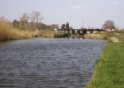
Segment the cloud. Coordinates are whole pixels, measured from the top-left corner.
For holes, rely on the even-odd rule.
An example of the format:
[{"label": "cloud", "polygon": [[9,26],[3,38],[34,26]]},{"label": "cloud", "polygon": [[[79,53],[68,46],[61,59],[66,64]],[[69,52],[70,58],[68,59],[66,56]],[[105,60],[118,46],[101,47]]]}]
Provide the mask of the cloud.
[{"label": "cloud", "polygon": [[112,4],[115,5],[120,5],[121,3],[121,1],[119,0],[116,0],[112,1]]},{"label": "cloud", "polygon": [[81,5],[75,5],[71,6],[72,9],[79,10],[83,8]]}]

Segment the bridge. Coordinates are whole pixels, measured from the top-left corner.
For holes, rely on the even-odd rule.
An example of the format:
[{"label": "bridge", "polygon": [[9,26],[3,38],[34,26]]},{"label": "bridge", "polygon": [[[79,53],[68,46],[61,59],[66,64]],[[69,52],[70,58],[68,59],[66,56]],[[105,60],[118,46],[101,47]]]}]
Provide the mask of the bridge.
[{"label": "bridge", "polygon": [[89,29],[83,28],[81,29],[59,29],[55,31],[58,33],[63,33],[65,37],[72,37],[76,38],[74,37],[79,38],[77,37],[81,38],[79,37],[84,37],[85,34],[91,34],[95,33],[99,34],[97,33],[102,33],[106,30],[100,29]]}]

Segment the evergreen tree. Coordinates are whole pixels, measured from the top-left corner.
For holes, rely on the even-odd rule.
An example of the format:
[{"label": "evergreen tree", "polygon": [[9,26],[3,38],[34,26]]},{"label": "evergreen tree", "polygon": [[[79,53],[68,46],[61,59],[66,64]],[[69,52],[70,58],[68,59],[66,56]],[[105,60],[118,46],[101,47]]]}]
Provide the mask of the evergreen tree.
[{"label": "evergreen tree", "polygon": [[68,21],[66,24],[66,29],[69,29],[70,27]]},{"label": "evergreen tree", "polygon": [[64,24],[62,24],[61,29],[65,29],[66,27],[66,25]]}]

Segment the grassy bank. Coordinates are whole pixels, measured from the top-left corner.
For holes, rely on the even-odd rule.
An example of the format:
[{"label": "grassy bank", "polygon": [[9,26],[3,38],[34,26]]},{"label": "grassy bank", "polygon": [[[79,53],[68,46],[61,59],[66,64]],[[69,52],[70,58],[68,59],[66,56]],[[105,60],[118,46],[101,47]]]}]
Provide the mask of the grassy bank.
[{"label": "grassy bank", "polygon": [[103,54],[99,60],[98,59],[97,64],[92,78],[90,82],[88,83],[87,88],[124,88],[124,35],[122,34],[115,34],[110,36],[113,36],[119,39],[122,42],[115,43],[111,42],[111,40],[108,41],[108,45],[107,46],[104,50]]},{"label": "grassy bank", "polygon": [[106,39],[106,33],[95,33],[91,34],[85,34],[84,38],[89,39]]}]

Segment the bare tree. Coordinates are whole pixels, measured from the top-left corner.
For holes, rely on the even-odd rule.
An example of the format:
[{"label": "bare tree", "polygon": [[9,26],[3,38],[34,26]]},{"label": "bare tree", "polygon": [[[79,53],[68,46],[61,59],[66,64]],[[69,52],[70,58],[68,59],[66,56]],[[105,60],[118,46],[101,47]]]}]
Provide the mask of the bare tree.
[{"label": "bare tree", "polygon": [[22,28],[23,30],[26,29],[27,29],[27,28],[29,24],[28,25],[29,15],[26,13],[24,13],[20,18],[19,26],[21,30]]},{"label": "bare tree", "polygon": [[37,23],[37,24],[41,22],[43,18],[40,12],[38,11],[32,11],[30,18],[31,22],[33,23]]},{"label": "bare tree", "polygon": [[110,29],[110,30],[114,29],[115,31],[115,25],[113,21],[109,20],[104,23],[102,28],[106,30],[106,29]]},{"label": "bare tree", "polygon": [[28,22],[29,18],[29,17],[27,13],[25,13],[21,16],[23,17],[20,17],[20,21],[24,22]]},{"label": "bare tree", "polygon": [[39,29],[39,26],[42,22],[43,17],[39,11],[32,11],[31,16],[30,14],[30,19],[31,25],[33,29],[37,29],[35,28]]}]

